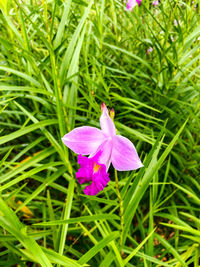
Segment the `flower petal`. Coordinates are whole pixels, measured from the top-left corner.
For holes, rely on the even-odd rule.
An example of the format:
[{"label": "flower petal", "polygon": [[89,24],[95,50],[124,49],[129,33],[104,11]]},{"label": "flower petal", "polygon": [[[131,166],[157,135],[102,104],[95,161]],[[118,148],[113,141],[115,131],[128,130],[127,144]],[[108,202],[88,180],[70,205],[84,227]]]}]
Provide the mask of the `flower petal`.
[{"label": "flower petal", "polygon": [[84,193],[88,195],[96,195],[99,191],[103,190],[109,181],[109,175],[106,170],[106,166],[104,164],[100,164],[98,160],[102,152],[100,151],[98,152],[97,152],[95,156],[91,158],[85,157],[81,155],[78,155],[78,163],[80,164],[80,168],[76,174],[77,179],[80,184],[92,182],[91,184],[86,186],[84,190]]},{"label": "flower petal", "polygon": [[113,165],[115,169],[119,171],[123,171],[134,170],[139,168],[143,166],[143,165],[132,142],[128,139],[122,136],[117,135],[119,136],[113,136],[113,144],[111,160]]},{"label": "flower petal", "polygon": [[91,185],[86,186],[84,190],[82,191],[87,195],[94,195],[98,194],[99,191],[97,187],[96,183],[92,182],[94,183],[89,184]]},{"label": "flower petal", "polygon": [[85,194],[90,195],[95,195],[101,191],[102,191],[109,181],[109,175],[106,171],[106,169],[105,165],[101,164],[99,170],[95,173],[93,175],[92,183],[90,185],[86,186],[84,190],[83,190]]},{"label": "flower petal", "polygon": [[141,5],[142,0],[136,0],[139,6]]},{"label": "flower petal", "polygon": [[100,122],[101,128],[104,133],[109,136],[112,136],[116,134],[116,129],[113,121],[110,117],[108,113],[108,111],[106,105],[103,103],[101,107],[102,111],[102,114],[100,118]]},{"label": "flower petal", "polygon": [[132,11],[133,8],[138,5],[139,7],[141,4],[142,0],[128,0],[127,5],[127,9],[131,11]]},{"label": "flower petal", "polygon": [[92,181],[93,172],[94,162],[92,158],[88,158],[81,155],[78,155],[78,163],[80,166],[80,168],[76,174],[76,177],[78,181],[81,185],[83,183],[87,183],[91,181]]},{"label": "flower petal", "polygon": [[99,129],[94,127],[86,126],[82,126],[84,127],[78,127],[74,129],[67,134],[62,138],[63,143],[74,152],[78,154],[80,154],[87,155],[95,152],[99,146],[103,143],[106,138],[105,134]]},{"label": "flower petal", "polygon": [[94,157],[95,157],[96,161],[101,164],[104,164],[106,166],[106,170],[108,170],[111,162],[112,145],[112,140],[107,139],[107,140],[102,143],[98,148],[96,152],[90,155],[89,158]]},{"label": "flower petal", "polygon": [[131,11],[132,11],[132,10],[137,4],[136,0],[128,0],[127,5],[127,9]]}]

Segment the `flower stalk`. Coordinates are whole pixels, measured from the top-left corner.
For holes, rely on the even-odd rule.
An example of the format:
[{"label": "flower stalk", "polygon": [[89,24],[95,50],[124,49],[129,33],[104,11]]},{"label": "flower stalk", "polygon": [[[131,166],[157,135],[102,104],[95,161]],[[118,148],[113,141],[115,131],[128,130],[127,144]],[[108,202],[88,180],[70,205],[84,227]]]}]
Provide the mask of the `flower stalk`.
[{"label": "flower stalk", "polygon": [[120,214],[120,221],[121,219],[120,228],[120,246],[122,250],[123,237],[124,223],[124,219],[123,212],[124,214],[123,205],[123,200],[120,193],[119,186],[119,182],[116,168],[115,171],[115,179],[117,194],[119,202]]}]

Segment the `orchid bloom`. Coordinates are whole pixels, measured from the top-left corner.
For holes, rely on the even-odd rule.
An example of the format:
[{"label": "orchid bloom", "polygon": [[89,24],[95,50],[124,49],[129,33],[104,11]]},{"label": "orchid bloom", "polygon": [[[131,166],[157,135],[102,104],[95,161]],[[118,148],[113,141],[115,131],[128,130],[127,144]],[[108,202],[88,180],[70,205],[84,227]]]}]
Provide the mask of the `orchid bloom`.
[{"label": "orchid bloom", "polygon": [[[106,105],[103,103],[101,107],[102,113],[100,120],[101,130],[97,128],[88,126],[77,127],[65,135],[62,140],[65,145],[78,155],[78,161],[80,168],[76,174],[76,178],[80,184],[87,183],[91,183],[84,188],[84,193],[88,195],[95,195],[105,187],[109,181],[109,175],[107,172],[111,163],[116,170],[121,171],[135,170],[143,166],[141,161],[134,146],[130,140],[122,136],[116,134],[116,129],[112,118],[114,117],[114,110],[111,110],[109,115]],[[82,155],[89,155],[89,157],[85,157]]]},{"label": "orchid bloom", "polygon": [[133,8],[138,5],[140,6],[142,1],[143,0],[128,0],[127,5],[127,9],[131,11],[132,11]]},{"label": "orchid bloom", "polygon": [[174,25],[177,26],[178,26],[178,22],[175,18],[174,20]]},{"label": "orchid bloom", "polygon": [[153,47],[149,47],[147,50],[146,54],[148,55],[149,54],[153,51]]},{"label": "orchid bloom", "polygon": [[156,6],[160,3],[158,2],[160,1],[156,0],[154,1],[153,2],[153,6]]},{"label": "orchid bloom", "polygon": [[174,23],[174,25],[177,27],[179,24],[181,26],[182,25],[182,21],[180,20],[177,21],[175,18]]}]

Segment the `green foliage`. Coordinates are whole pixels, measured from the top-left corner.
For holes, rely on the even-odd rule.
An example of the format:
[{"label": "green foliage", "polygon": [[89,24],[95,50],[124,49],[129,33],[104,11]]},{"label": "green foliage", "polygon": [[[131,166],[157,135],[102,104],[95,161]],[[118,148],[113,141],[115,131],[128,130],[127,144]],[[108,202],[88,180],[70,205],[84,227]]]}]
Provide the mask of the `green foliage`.
[{"label": "green foliage", "polygon": [[[86,1],[72,0],[62,1],[10,0],[0,2],[0,146],[0,193],[0,266],[6,266],[67,266],[71,267],[86,266],[149,266],[199,266],[200,223],[199,210],[200,115],[200,70],[199,66],[200,38],[199,1],[161,1],[157,7],[153,6],[151,1],[142,1],[141,7],[136,7],[132,12],[126,11],[123,1],[112,0]],[[76,156],[62,144],[61,137],[75,127],[86,125],[99,127],[100,105],[103,101],[110,108],[114,107],[116,116],[115,121],[118,133],[129,138],[135,145],[145,167],[137,171],[115,173],[112,166],[109,171],[111,180],[106,188],[96,196],[83,195],[82,187],[76,182],[75,175],[78,168]]]}]

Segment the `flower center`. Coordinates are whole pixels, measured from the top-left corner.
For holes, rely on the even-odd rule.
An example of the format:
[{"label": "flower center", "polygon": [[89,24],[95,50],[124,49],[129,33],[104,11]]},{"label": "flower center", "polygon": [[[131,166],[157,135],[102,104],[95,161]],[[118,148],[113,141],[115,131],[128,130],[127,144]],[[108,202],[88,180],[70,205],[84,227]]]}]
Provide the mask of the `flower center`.
[{"label": "flower center", "polygon": [[93,173],[99,172],[98,171],[101,167],[101,166],[95,163],[94,164],[93,169]]}]

